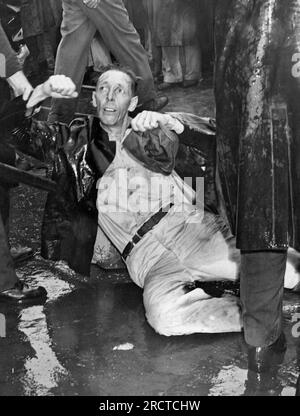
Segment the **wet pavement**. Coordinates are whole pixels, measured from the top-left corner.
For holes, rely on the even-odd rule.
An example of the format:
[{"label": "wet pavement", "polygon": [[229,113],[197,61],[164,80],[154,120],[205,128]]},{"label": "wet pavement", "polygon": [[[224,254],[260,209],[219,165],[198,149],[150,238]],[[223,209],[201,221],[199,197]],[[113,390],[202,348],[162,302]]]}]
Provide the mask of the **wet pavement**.
[{"label": "wet pavement", "polygon": [[[62,262],[48,262],[39,256],[41,221],[46,193],[21,186],[12,191],[11,230],[11,240],[14,245],[18,243],[35,248],[35,258],[18,268],[18,275],[29,283],[40,284],[46,288],[49,296],[45,304],[28,305],[15,307],[0,303],[0,312],[6,317],[6,338],[0,338],[0,395],[66,395],[129,396],[133,395],[176,396],[195,396],[240,395],[251,394],[250,389],[246,391],[247,371],[246,347],[241,334],[204,335],[199,334],[179,337],[166,337],[156,334],[145,320],[141,290],[131,282],[126,272],[103,271],[93,266],[90,277],[76,274]],[[300,360],[300,327],[296,321],[298,317],[300,323],[300,296],[289,291],[285,295],[284,306],[285,332],[288,343],[288,348],[278,374],[276,388],[272,389],[274,395],[295,396]],[[214,116],[213,94],[208,81],[197,88],[186,90],[177,88],[168,93],[170,100],[167,110],[172,111],[182,110],[206,116]]]}]

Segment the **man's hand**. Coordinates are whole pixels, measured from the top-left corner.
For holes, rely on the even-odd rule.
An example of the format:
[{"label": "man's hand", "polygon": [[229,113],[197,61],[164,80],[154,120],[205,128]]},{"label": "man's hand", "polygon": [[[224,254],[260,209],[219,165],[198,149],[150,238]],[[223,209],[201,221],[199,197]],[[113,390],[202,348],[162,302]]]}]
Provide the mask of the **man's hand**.
[{"label": "man's hand", "polygon": [[86,6],[90,8],[95,8],[100,4],[101,0],[83,0],[83,2],[85,5]]},{"label": "man's hand", "polygon": [[63,75],[53,75],[46,81],[42,85],[44,93],[51,97],[58,98],[75,98],[79,95],[76,91],[76,87],[74,83],[70,78]]},{"label": "man's hand", "polygon": [[16,97],[22,95],[24,101],[27,101],[29,96],[33,89],[33,88],[22,71],[18,71],[8,78],[7,77],[7,81],[12,88]]},{"label": "man's hand", "polygon": [[136,131],[143,132],[154,129],[158,127],[165,127],[170,130],[174,130],[178,134],[183,133],[184,127],[179,121],[168,114],[164,114],[156,112],[148,111],[143,111],[134,118],[131,123],[132,128]]},{"label": "man's hand", "polygon": [[75,98],[79,95],[76,91],[76,86],[70,78],[63,75],[53,75],[46,81],[42,84],[36,87],[29,100],[26,106],[27,108],[31,108],[46,98],[50,97],[57,98]]}]

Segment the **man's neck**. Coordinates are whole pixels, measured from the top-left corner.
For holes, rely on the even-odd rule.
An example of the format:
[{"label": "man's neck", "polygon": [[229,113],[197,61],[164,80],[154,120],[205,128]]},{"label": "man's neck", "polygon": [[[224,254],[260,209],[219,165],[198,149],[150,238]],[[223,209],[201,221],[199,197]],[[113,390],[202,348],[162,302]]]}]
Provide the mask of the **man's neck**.
[{"label": "man's neck", "polygon": [[105,125],[100,122],[100,126],[108,133],[109,139],[111,141],[115,141],[121,143],[126,131],[130,124],[131,119],[128,115],[124,120],[122,125],[120,126],[109,126]]}]

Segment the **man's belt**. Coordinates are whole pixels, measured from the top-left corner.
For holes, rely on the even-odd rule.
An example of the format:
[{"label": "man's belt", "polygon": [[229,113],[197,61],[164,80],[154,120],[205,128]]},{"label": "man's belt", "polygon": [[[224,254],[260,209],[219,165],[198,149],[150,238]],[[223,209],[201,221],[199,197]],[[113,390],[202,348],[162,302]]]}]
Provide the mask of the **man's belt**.
[{"label": "man's belt", "polygon": [[163,217],[167,214],[169,210],[174,204],[170,203],[168,207],[163,207],[151,217],[141,226],[133,237],[131,241],[127,244],[122,254],[122,257],[125,261],[128,256],[136,244],[141,240],[144,235],[154,228],[154,226],[158,224]]}]

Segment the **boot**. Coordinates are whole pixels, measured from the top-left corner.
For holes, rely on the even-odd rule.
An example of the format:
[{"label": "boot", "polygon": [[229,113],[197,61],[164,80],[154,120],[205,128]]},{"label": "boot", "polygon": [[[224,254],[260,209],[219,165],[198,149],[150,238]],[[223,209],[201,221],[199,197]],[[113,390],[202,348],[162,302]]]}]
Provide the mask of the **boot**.
[{"label": "boot", "polygon": [[277,369],[273,369],[272,371],[263,373],[259,373],[249,370],[248,372],[247,379],[245,383],[245,389],[244,396],[279,396],[281,393],[283,387],[280,382],[277,378]]},{"label": "boot", "polygon": [[47,296],[47,292],[44,288],[40,286],[36,288],[29,287],[25,282],[18,281],[13,288],[4,291],[0,293],[0,301],[12,302],[17,303],[22,303],[27,301],[38,300],[46,300]]},{"label": "boot", "polygon": [[146,110],[147,111],[151,111],[158,112],[168,104],[168,97],[164,96],[159,96],[154,99],[149,100],[145,102],[141,105],[139,106],[130,114],[133,119],[138,113],[139,113]]},{"label": "boot", "polygon": [[249,347],[248,354],[248,369],[256,373],[268,373],[272,369],[280,365],[283,361],[286,349],[286,341],[284,333],[282,332],[278,339],[274,343],[267,347]]},{"label": "boot", "polygon": [[10,253],[13,259],[15,266],[20,264],[23,262],[28,260],[33,257],[33,251],[31,248],[27,247],[17,246],[19,247],[13,247],[10,249]]}]

